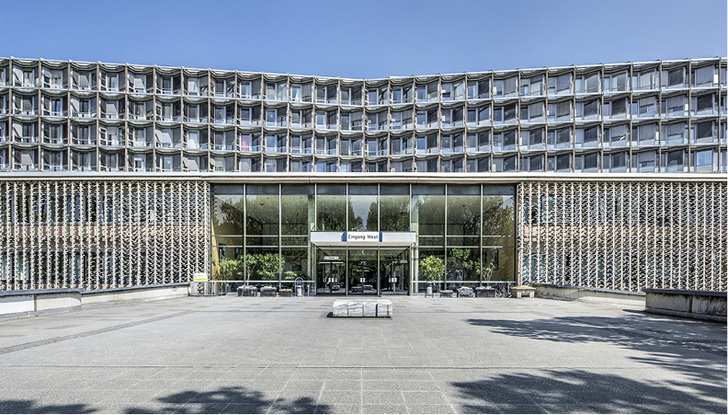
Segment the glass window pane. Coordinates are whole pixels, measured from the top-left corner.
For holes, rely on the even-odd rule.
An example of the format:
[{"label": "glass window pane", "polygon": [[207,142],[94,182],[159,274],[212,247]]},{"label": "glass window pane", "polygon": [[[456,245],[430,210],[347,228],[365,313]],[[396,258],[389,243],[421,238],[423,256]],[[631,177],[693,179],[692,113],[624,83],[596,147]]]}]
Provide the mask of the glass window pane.
[{"label": "glass window pane", "polygon": [[242,239],[243,231],[243,185],[215,185],[212,189],[213,198],[212,217],[213,221],[212,225],[213,245],[215,245],[215,238],[219,235],[239,235]]},{"label": "glass window pane", "polygon": [[346,213],[347,209],[346,192],[346,185],[319,185],[317,189],[317,212],[316,229],[319,231],[346,231]]}]

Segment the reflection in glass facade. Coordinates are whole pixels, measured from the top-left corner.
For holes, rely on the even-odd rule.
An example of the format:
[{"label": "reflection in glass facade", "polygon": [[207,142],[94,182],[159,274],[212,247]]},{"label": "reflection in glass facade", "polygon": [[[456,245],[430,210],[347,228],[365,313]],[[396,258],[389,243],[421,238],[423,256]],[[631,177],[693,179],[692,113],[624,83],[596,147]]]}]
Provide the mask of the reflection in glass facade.
[{"label": "reflection in glass facade", "polygon": [[[299,277],[319,293],[374,291],[378,293],[389,292],[404,294],[424,291],[425,283],[417,264],[420,260],[432,254],[446,261],[446,273],[437,284],[440,288],[456,288],[463,285],[479,284],[480,280],[477,270],[482,263],[492,263],[494,271],[489,281],[515,281],[515,189],[513,185],[399,184],[309,184],[243,185],[215,184],[211,186],[212,202],[212,273],[215,279],[245,279],[254,284],[275,282],[285,287]],[[415,245],[398,247],[349,245],[344,247],[317,246],[308,242],[309,232],[416,232]],[[265,254],[279,255],[283,259],[273,275],[258,272],[247,263]],[[220,266],[224,258],[242,261],[238,276]]]}]

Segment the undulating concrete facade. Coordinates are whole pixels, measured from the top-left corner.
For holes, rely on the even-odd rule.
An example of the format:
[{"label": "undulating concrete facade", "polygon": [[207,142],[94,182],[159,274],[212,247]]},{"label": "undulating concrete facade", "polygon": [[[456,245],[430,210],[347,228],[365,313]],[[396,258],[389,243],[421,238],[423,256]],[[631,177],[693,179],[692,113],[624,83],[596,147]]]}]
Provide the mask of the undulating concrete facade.
[{"label": "undulating concrete facade", "polygon": [[696,59],[388,78],[370,80],[133,65],[4,58],[0,66],[0,290],[18,290],[75,287],[94,289],[191,281],[193,273],[206,273],[219,280],[242,280],[288,288],[299,278],[312,294],[411,294],[424,292],[425,282],[421,261],[439,257],[446,268],[435,284],[440,289],[478,285],[481,281],[541,283],[637,291],[645,287],[726,291],[727,217],[726,58]]}]

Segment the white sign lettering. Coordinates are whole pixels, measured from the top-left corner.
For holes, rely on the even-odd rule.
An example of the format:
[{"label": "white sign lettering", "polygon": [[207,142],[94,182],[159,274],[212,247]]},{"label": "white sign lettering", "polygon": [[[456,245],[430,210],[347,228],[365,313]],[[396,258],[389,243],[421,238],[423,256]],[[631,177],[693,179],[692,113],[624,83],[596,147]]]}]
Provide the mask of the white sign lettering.
[{"label": "white sign lettering", "polygon": [[346,232],[346,242],[351,243],[380,243],[380,232]]}]

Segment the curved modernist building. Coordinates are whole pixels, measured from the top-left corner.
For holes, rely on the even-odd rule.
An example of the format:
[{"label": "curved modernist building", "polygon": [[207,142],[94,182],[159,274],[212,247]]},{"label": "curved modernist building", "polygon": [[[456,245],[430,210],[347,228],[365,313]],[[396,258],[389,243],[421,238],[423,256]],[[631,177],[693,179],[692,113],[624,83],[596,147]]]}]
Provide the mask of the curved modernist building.
[{"label": "curved modernist building", "polygon": [[194,273],[206,273],[219,280],[242,280],[285,288],[302,279],[311,294],[413,294],[425,291],[425,264],[442,261],[445,271],[434,278],[439,289],[479,284],[483,281],[532,282],[636,291],[646,287],[727,290],[727,98],[726,58],[592,65],[377,79],[355,79],[117,64],[2,58],[0,62],[0,290],[77,287],[85,290],[190,281]]}]

